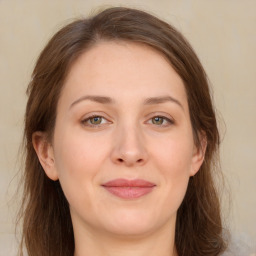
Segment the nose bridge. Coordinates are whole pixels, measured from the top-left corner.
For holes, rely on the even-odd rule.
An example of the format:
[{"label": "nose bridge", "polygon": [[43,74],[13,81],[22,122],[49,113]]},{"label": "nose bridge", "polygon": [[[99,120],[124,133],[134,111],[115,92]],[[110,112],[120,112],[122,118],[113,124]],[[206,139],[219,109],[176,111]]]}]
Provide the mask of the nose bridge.
[{"label": "nose bridge", "polygon": [[142,130],[140,126],[134,122],[130,121],[131,122],[126,122],[118,125],[116,133],[115,132],[114,146],[112,154],[112,159],[115,163],[122,164],[129,166],[134,165],[141,165],[147,161],[147,151],[146,151],[144,138]]}]

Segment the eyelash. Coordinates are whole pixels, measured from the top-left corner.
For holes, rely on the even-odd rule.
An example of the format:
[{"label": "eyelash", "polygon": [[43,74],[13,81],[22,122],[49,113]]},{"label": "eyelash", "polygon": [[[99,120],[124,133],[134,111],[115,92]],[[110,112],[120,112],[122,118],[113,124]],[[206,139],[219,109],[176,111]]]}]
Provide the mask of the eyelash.
[{"label": "eyelash", "polygon": [[[106,123],[111,123],[111,122],[107,120],[107,119],[100,115],[95,115],[97,114],[93,115],[92,115],[82,120],[81,122],[84,126],[88,126],[94,128],[98,128],[105,124]],[[98,124],[94,124],[90,123],[90,119],[91,120],[94,118],[100,118],[106,120],[106,122],[102,124],[103,123]]]},{"label": "eyelash", "polygon": [[[95,115],[97,114],[93,115],[92,115],[86,118],[81,121],[82,125],[94,128],[99,128],[108,123],[112,123],[104,117],[100,115]],[[171,119],[161,115],[156,115],[152,117],[145,123],[151,122],[149,123],[157,127],[166,127],[175,123],[174,120]],[[100,118],[104,120],[106,121],[103,123],[97,124],[93,124],[89,121],[93,119],[94,118]],[[154,118],[160,118],[164,120],[162,121],[166,123],[164,124],[154,124],[153,121]]]},{"label": "eyelash", "polygon": [[[171,119],[166,117],[167,116],[156,115],[149,119],[150,121],[151,119],[151,124],[157,126],[162,127],[166,127],[170,125],[173,125],[174,124],[174,120]],[[162,121],[166,123],[164,124],[160,124],[158,125],[153,123],[153,119],[154,119],[156,118],[160,118],[164,120]]]}]

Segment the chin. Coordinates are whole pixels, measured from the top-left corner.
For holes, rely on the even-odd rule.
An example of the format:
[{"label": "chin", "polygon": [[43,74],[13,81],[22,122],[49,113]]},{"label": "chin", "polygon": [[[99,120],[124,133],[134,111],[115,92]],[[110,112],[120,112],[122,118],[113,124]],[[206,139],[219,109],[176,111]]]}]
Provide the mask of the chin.
[{"label": "chin", "polygon": [[105,227],[108,231],[108,232],[121,236],[131,236],[136,237],[145,235],[154,231],[158,229],[165,223],[164,218],[155,218],[155,216],[152,216],[152,212],[147,211],[147,212],[143,211],[137,212],[139,211],[131,211],[127,210],[119,213],[120,214],[115,215],[115,217],[111,216],[108,218],[108,222],[106,218],[105,219]]}]

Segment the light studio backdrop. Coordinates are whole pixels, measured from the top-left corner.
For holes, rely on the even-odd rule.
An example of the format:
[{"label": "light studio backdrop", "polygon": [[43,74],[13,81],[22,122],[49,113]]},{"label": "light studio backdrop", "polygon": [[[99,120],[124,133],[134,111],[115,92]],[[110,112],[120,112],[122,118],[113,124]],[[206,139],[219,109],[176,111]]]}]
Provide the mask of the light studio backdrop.
[{"label": "light studio backdrop", "polygon": [[[222,168],[231,188],[232,204],[231,213],[228,220],[234,240],[238,239],[248,253],[256,250],[256,68],[256,0],[250,0],[139,0],[115,0],[109,1],[103,0],[0,0],[0,146],[0,256],[9,256],[16,255],[17,247],[14,232],[14,217],[17,209],[15,200],[10,202],[18,183],[14,177],[19,167],[17,160],[18,150],[22,137],[23,122],[26,100],[25,92],[37,56],[53,33],[76,17],[82,17],[95,12],[101,7],[118,6],[127,6],[140,8],[150,12],[172,24],[185,35],[196,51],[206,70],[212,85],[214,93],[214,97],[221,121],[221,132],[223,140],[221,148],[221,158]],[[248,256],[242,250],[239,256]]]}]

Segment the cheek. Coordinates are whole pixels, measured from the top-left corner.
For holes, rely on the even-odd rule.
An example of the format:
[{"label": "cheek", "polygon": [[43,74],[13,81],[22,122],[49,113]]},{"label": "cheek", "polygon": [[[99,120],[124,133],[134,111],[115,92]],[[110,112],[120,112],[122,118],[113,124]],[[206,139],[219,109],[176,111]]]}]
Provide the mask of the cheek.
[{"label": "cheek", "polygon": [[59,178],[63,190],[67,198],[70,203],[75,203],[78,199],[79,195],[89,194],[92,193],[93,187],[95,184],[95,177],[100,170],[104,156],[105,151],[103,146],[99,148],[96,143],[92,143],[96,141],[86,137],[81,134],[67,131],[56,138],[55,143],[55,165]]},{"label": "cheek", "polygon": [[186,192],[189,179],[192,161],[192,154],[193,144],[190,139],[181,139],[175,139],[163,141],[161,143],[165,147],[158,147],[154,150],[156,162],[154,163],[161,174],[163,187],[162,185],[163,193],[162,204],[165,204],[166,209],[172,205],[172,211],[176,211],[179,207],[184,197]]},{"label": "cheek", "polygon": [[104,144],[100,143],[100,148],[98,143],[96,143],[97,139],[92,138],[92,136],[85,136],[82,132],[81,134],[73,131],[74,132],[66,132],[61,136],[56,144],[56,156],[57,168],[60,175],[64,175],[64,173],[68,173],[73,176],[79,175],[89,175],[94,173],[98,169],[105,154],[106,149]]},{"label": "cheek", "polygon": [[157,159],[158,164],[162,166],[158,169],[163,171],[165,177],[175,178],[179,178],[181,176],[185,176],[189,175],[193,158],[193,140],[190,135],[189,137],[183,136],[170,136],[170,138],[163,139],[159,144],[158,142],[158,147],[153,147],[153,151],[155,156],[154,158]]},{"label": "cheek", "polygon": [[95,144],[91,143],[91,140],[76,133],[72,133],[67,136],[62,136],[56,144],[55,164],[59,176],[59,180],[63,191],[69,203],[71,212],[78,214],[84,211],[84,207],[86,204],[86,210],[89,212],[93,211],[94,207],[93,199],[95,194],[94,187],[96,183],[96,179],[95,178],[99,172],[103,156],[99,155],[104,153],[97,148]]}]

